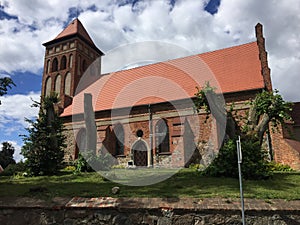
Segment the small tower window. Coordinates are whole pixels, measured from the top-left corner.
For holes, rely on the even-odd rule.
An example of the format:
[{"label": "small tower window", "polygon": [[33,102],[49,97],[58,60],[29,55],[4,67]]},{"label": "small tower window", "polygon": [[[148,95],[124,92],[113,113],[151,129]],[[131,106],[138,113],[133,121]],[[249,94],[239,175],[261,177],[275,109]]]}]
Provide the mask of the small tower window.
[{"label": "small tower window", "polygon": [[54,72],[58,71],[58,62],[57,58],[54,58],[52,62],[52,72]]},{"label": "small tower window", "polygon": [[61,58],[61,62],[60,69],[62,70],[66,69],[67,60],[66,56],[64,56]]}]

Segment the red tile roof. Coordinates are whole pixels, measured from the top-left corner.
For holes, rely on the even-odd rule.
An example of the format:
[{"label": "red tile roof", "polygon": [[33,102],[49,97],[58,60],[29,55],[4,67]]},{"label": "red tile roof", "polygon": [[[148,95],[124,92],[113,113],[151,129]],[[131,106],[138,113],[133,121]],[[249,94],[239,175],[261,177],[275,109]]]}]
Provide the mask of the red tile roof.
[{"label": "red tile roof", "polygon": [[261,64],[259,58],[259,50],[256,42],[252,42],[241,45],[206,53],[186,57],[172,60],[139,67],[99,76],[99,79],[75,96],[73,100],[73,104],[66,108],[61,116],[67,116],[83,112],[83,93],[92,93],[93,99],[94,110],[97,111],[141,105],[146,104],[152,104],[194,97],[196,90],[195,86],[202,87],[208,80],[212,86],[218,87],[218,92],[227,93],[261,89],[265,87],[261,71]]},{"label": "red tile roof", "polygon": [[80,19],[75,19],[59,34],[53,39],[56,40],[61,39],[61,38],[69,36],[76,34],[80,34],[83,38],[91,44],[94,44],[92,40],[82,24],[79,20]]},{"label": "red tile roof", "polygon": [[78,18],[76,19],[75,19],[60,33],[52,40],[43,44],[46,46],[50,44],[55,43],[63,39],[76,35],[80,37],[84,40],[89,44],[95,48],[103,54],[96,46],[92,40],[88,33]]}]

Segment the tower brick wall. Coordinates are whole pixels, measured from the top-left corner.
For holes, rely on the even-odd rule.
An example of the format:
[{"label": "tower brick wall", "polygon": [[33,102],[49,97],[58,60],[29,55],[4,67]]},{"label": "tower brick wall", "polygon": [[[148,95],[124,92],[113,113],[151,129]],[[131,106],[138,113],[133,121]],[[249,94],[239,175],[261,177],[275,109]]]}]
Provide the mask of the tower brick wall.
[{"label": "tower brick wall", "polygon": [[[54,39],[44,44],[46,48],[45,55],[41,95],[44,96],[50,92],[59,92],[59,96],[61,100],[60,106],[62,110],[72,103],[72,97],[77,93],[75,93],[81,78],[91,64],[98,59],[97,62],[101,63],[101,57],[103,54],[93,43],[80,21],[77,19],[70,24]],[[99,65],[99,71],[95,71],[97,75],[101,73],[101,65]],[[56,82],[58,78],[60,82]]]}]

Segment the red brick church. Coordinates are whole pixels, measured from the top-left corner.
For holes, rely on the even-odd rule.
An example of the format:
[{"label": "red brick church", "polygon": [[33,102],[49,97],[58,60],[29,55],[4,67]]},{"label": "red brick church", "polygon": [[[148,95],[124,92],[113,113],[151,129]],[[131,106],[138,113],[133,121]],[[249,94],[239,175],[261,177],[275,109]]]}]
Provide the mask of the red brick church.
[{"label": "red brick church", "polygon": [[[119,164],[127,165],[129,162],[137,166],[184,166],[193,160],[199,163],[208,164],[217,153],[224,136],[220,125],[211,116],[205,124],[206,112],[195,113],[192,102],[197,89],[209,81],[211,85],[217,87],[217,92],[222,93],[226,104],[234,103],[235,110],[241,115],[248,109],[247,102],[263,90],[272,91],[270,72],[261,24],[256,25],[256,41],[228,48],[133,68],[121,70],[106,74],[101,74],[101,58],[105,55],[95,44],[80,21],[76,18],[55,39],[43,44],[46,48],[42,87],[42,96],[48,95],[52,90],[59,94],[61,101],[61,116],[64,121],[67,147],[65,154],[65,160],[73,160],[77,158],[79,151],[87,145],[87,133],[84,112],[84,97],[87,92],[92,98],[92,109],[97,137],[95,150],[108,152],[116,159]],[[296,169],[300,169],[300,125],[299,104],[295,104],[294,121],[288,124],[293,131],[293,137],[284,129],[275,134],[271,132],[266,139],[266,145],[270,153],[276,161],[287,164]]]}]

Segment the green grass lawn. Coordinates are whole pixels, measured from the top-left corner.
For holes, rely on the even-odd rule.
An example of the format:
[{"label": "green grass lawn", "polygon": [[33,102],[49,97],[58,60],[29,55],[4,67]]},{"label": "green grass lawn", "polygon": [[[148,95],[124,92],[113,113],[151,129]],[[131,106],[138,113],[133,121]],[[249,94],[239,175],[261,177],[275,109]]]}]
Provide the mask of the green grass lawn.
[{"label": "green grass lawn", "polygon": [[[101,177],[98,173],[83,173],[75,175],[71,173],[65,173],[58,176],[28,177],[0,176],[0,197],[7,196],[24,196],[46,198],[51,198],[56,196],[63,197],[72,197],[76,196],[87,197],[102,197],[106,196],[123,197],[169,197],[173,198],[184,197],[209,198],[214,197],[235,198],[239,198],[239,184],[237,179],[227,178],[216,178],[200,176],[196,171],[189,169],[183,169],[175,175],[164,181],[159,183],[147,186],[128,186],[114,183]],[[243,180],[244,196],[248,198],[273,199],[278,198],[290,200],[300,199],[300,173],[276,173],[272,179],[258,181],[250,180]],[[111,195],[111,188],[115,186],[120,186],[120,193],[116,195]],[[31,190],[37,187],[41,187],[40,190]]]}]

